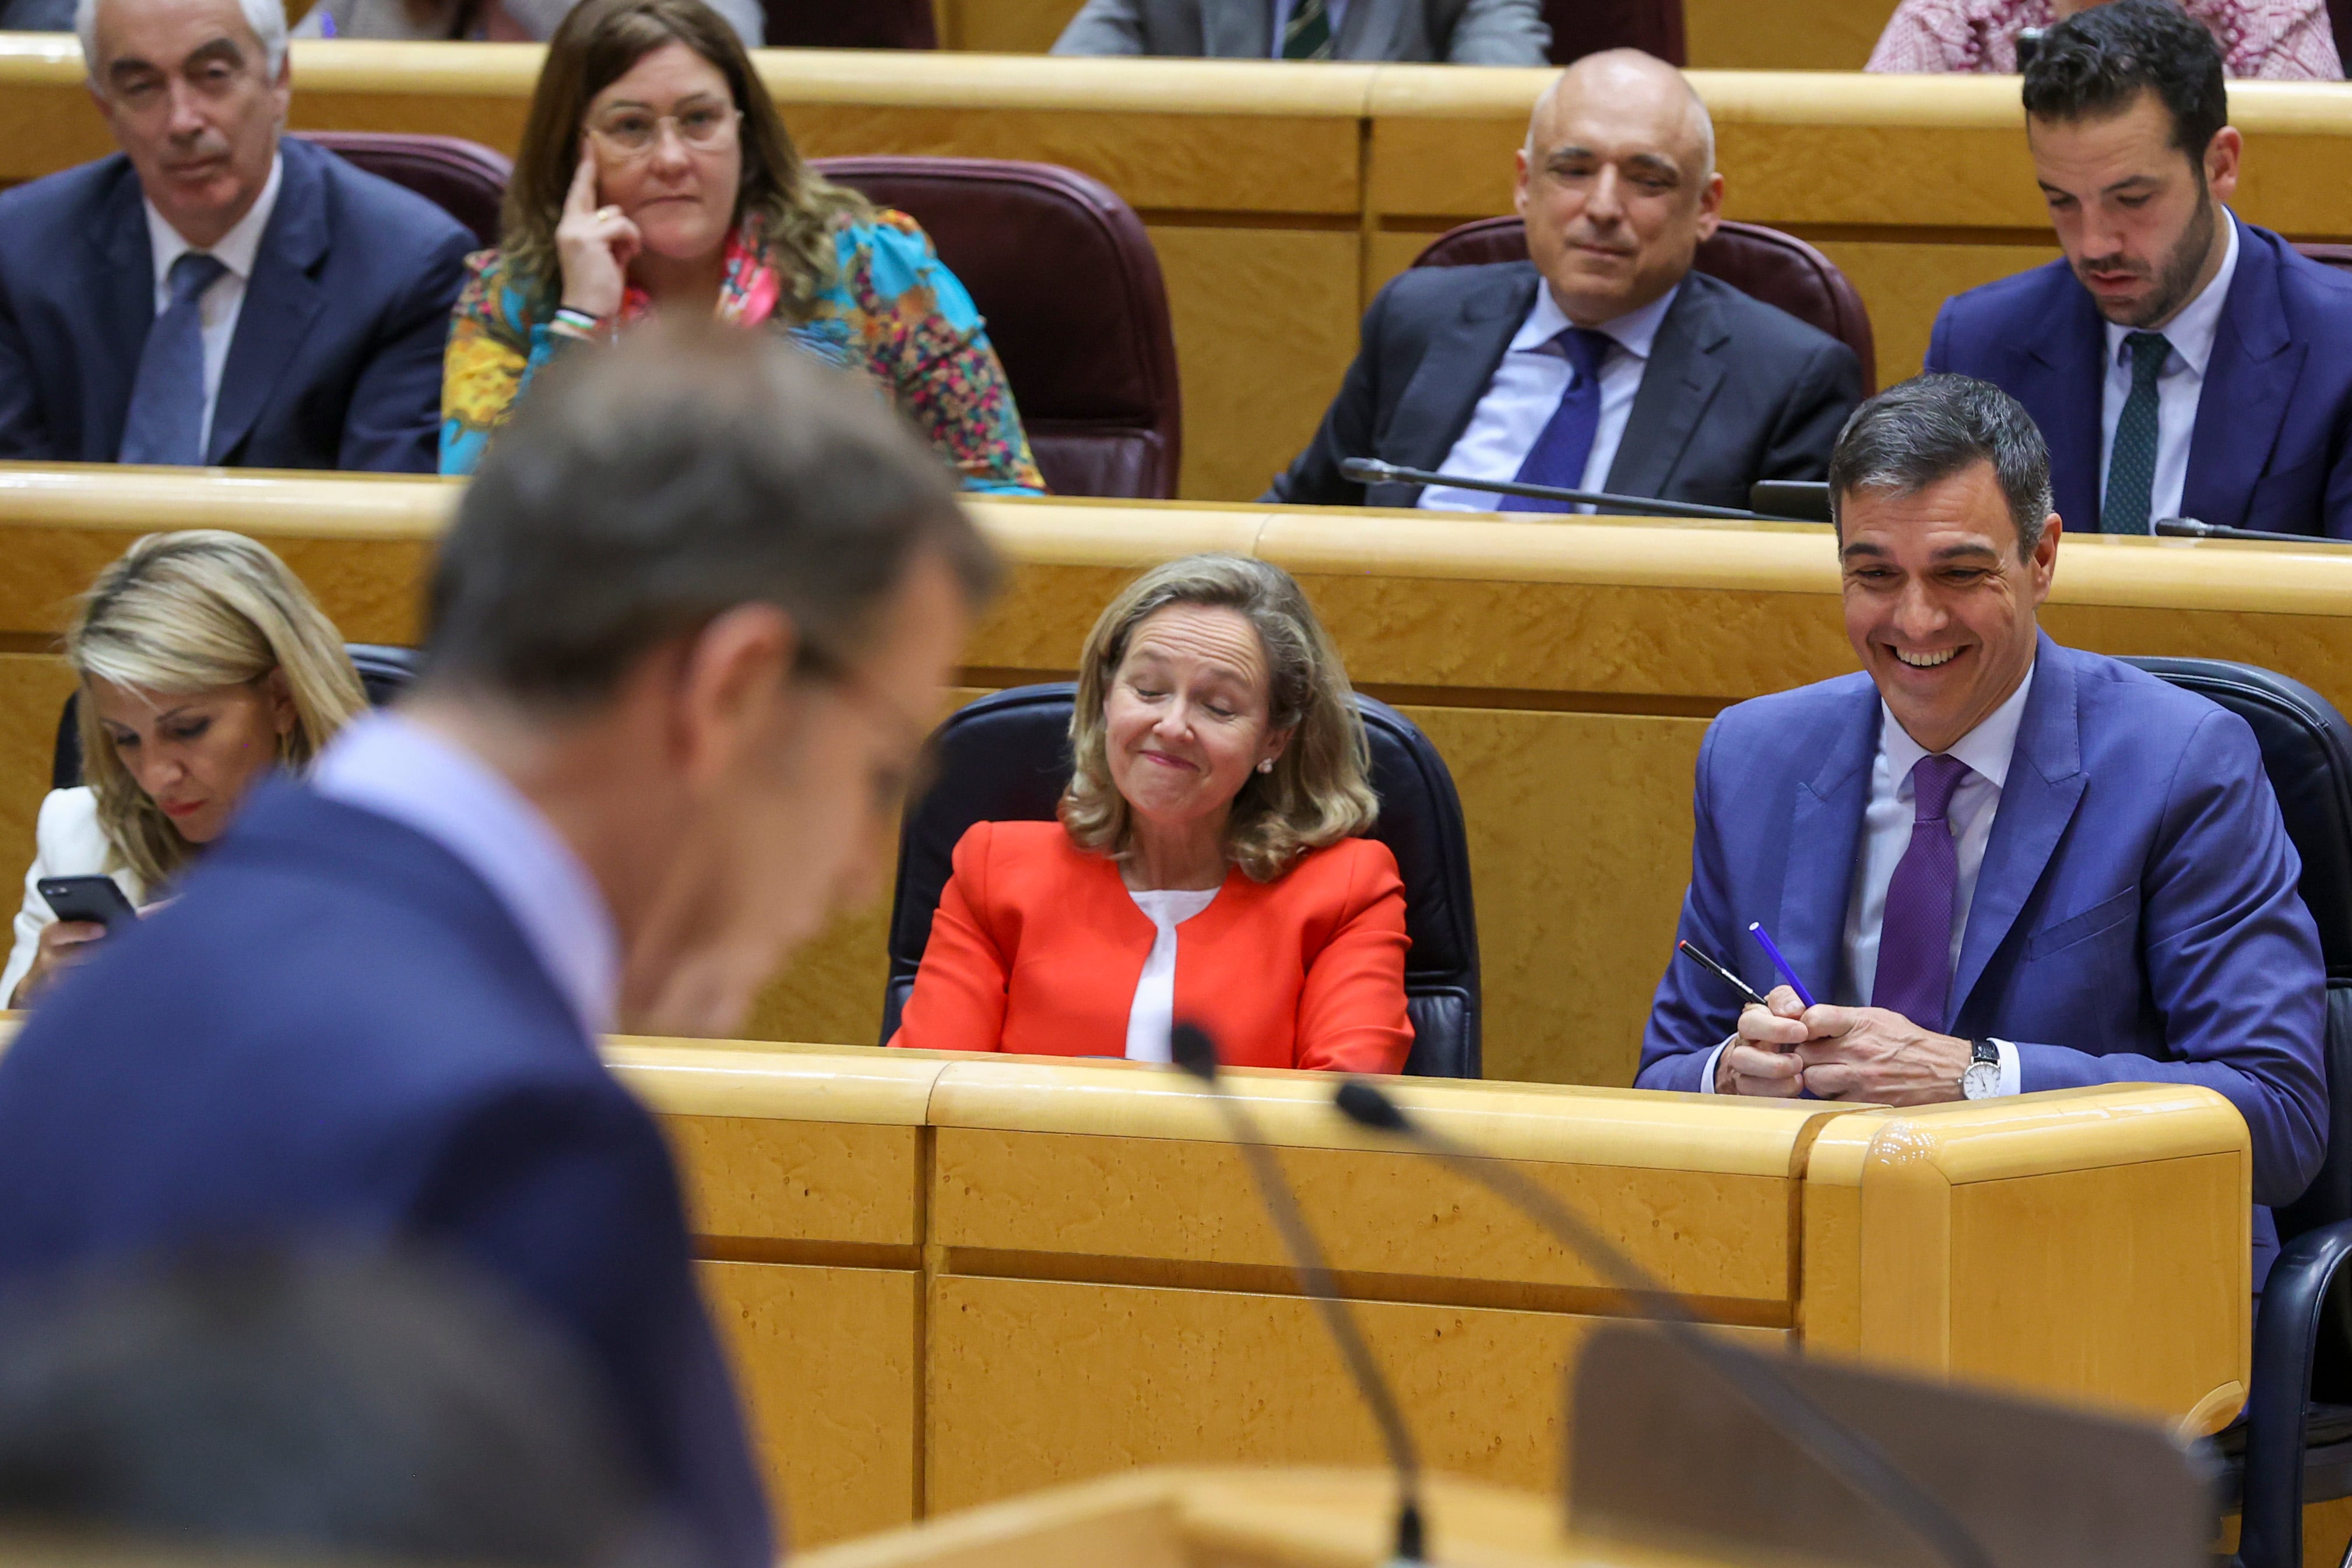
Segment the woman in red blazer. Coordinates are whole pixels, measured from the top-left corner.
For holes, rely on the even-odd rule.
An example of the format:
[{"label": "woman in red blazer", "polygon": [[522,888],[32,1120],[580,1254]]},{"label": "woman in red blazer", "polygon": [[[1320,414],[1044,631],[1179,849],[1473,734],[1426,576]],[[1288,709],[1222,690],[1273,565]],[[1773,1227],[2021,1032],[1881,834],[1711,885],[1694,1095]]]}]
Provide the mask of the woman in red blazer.
[{"label": "woman in red blazer", "polygon": [[1293,580],[1276,565],[1238,556],[1205,554],[1164,564],[1130,585],[1098,619],[1084,648],[1071,732],[1076,767],[1055,823],[981,823],[963,837],[894,1047],[1166,1059],[1172,1019],[1201,1024],[1227,1064],[1391,1073],[1401,1070],[1413,1038],[1405,1008],[1403,889],[1390,850],[1360,837],[1376,814],[1360,720],[1338,654]]}]

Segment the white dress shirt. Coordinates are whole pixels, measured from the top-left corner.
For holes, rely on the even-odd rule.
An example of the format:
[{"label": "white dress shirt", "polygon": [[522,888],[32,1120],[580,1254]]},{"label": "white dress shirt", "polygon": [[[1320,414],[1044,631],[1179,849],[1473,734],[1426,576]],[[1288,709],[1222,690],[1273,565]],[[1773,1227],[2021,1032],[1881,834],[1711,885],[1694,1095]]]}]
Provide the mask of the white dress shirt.
[{"label": "white dress shirt", "polygon": [[[1270,54],[1274,59],[1283,58],[1283,45],[1289,22],[1297,8],[1297,0],[1275,0]],[[1349,0],[1326,0],[1326,10],[1328,26],[1334,41],[1336,59],[1336,46]]]},{"label": "white dress shirt", "polygon": [[[1915,821],[1914,767],[1929,753],[1913,739],[1882,701],[1881,730],[1864,820],[1864,837],[1848,903],[1843,940],[1843,974],[1832,1000],[1843,1006],[1866,1006],[1874,986],[1887,894],[1893,877],[1911,842]],[[1973,897],[2032,682],[2031,666],[2017,689],[1978,726],[1953,744],[1946,753],[1968,765],[1947,806],[1947,822],[1956,839],[1957,877],[1948,963],[1957,972]],[[2021,1093],[2021,1057],[2012,1042],[1994,1040],[2000,1055],[2000,1095]],[[1717,1061],[1728,1040],[1710,1053],[1702,1075],[1701,1092],[1713,1092]]]},{"label": "white dress shirt", "polygon": [[[2160,331],[2171,347],[2158,378],[2158,442],[2151,494],[2150,521],[2179,515],[2202,384],[2239,254],[2240,243],[2236,221],[2222,208],[2228,232],[2225,258],[2212,280]],[[2099,500],[2103,508],[2116,429],[2133,383],[2134,361],[2126,341],[2134,330],[2110,321],[2105,324],[2107,359],[2102,402],[2102,437]],[[2068,525],[2085,532],[2096,531],[2096,519],[2078,523],[2069,519]]]},{"label": "white dress shirt", "polygon": [[469,752],[395,712],[379,711],[358,718],[339,733],[311,769],[311,784],[320,795],[402,823],[440,845],[482,879],[517,923],[531,951],[592,1037],[612,1028],[620,970],[617,935],[602,891],[564,840],[504,777]]},{"label": "white dress shirt", "polygon": [[1131,899],[1155,927],[1155,937],[1131,1004],[1125,1050],[1128,1059],[1165,1063],[1171,1060],[1171,1036],[1173,1021],[1175,968],[1179,925],[1206,910],[1218,895],[1219,888],[1198,890],[1129,891]]},{"label": "white dress shirt", "polygon": [[[259,246],[278,195],[282,179],[282,157],[274,155],[269,175],[249,211],[209,251],[227,270],[197,298],[204,356],[204,397],[199,452],[208,454],[219,384]],[[171,302],[170,269],[178,258],[196,248],[187,242],[151,202],[143,202],[153,262],[155,311],[159,317]]]},{"label": "white dress shirt", "polygon": [[137,873],[120,864],[99,817],[94,792],[86,785],[50,792],[42,801],[37,820],[37,855],[26,876],[24,900],[14,923],[14,944],[4,971],[0,969],[0,1006],[8,1005],[37,956],[40,933],[58,918],[37,889],[41,880],[57,877],[110,875],[135,907],[146,902],[142,882]]},{"label": "white dress shirt", "polygon": [[[1444,471],[1489,480],[1513,480],[1571,384],[1576,372],[1565,358],[1543,347],[1571,324],[1546,285],[1538,285],[1534,305],[1510,343],[1463,433],[1439,468]],[[1604,489],[1661,324],[1679,291],[1679,282],[1658,300],[1597,327],[1616,345],[1606,353],[1598,376],[1601,405],[1592,444],[1579,489]],[[1433,485],[1423,489],[1416,504],[1426,510],[1496,511],[1505,498],[1492,493]]]}]

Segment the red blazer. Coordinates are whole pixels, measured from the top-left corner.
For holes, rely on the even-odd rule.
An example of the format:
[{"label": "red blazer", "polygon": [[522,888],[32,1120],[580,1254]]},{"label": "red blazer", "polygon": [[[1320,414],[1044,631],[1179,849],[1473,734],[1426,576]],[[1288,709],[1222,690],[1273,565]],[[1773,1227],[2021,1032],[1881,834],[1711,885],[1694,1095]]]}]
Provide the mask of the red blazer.
[{"label": "red blazer", "polygon": [[[1151,922],[1133,902],[1114,861],[1075,846],[1058,822],[977,823],[961,840],[894,1047],[1070,1056],[1124,1056],[1130,1007],[1155,935]],[[1406,939],[1402,887],[1391,850],[1376,841],[1350,838],[1305,855],[1272,884],[1258,884],[1234,868],[1207,910],[1179,926],[1174,1016],[1207,1027],[1228,1065],[1398,1073],[1413,1043],[1402,984]]]}]

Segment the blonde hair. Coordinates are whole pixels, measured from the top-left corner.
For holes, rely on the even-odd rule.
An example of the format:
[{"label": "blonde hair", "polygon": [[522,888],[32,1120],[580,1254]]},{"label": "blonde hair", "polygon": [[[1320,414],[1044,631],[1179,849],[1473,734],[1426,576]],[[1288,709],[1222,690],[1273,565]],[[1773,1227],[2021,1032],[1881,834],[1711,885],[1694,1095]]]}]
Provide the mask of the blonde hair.
[{"label": "blonde hair", "polygon": [[1255,881],[1273,881],[1304,853],[1364,832],[1376,819],[1379,803],[1369,783],[1369,747],[1352,689],[1337,650],[1295,580],[1277,565],[1233,554],[1207,553],[1167,563],[1131,583],[1104,611],[1088,635],[1082,656],[1070,734],[1076,769],[1057,809],[1066,833],[1080,847],[1123,860],[1132,848],[1130,808],[1110,781],[1105,708],[1107,691],[1138,626],[1160,610],[1179,605],[1234,610],[1251,623],[1265,653],[1269,675],[1269,728],[1294,731],[1270,773],[1251,773],[1234,802],[1227,827],[1227,858]]},{"label": "blonde hair", "polygon": [[268,548],[240,535],[216,530],[147,535],[105,569],[79,601],[65,637],[65,658],[81,682],[79,719],[85,778],[96,795],[99,818],[113,853],[152,890],[187,864],[194,848],[128,773],[96,713],[90,685],[95,679],[138,690],[178,694],[255,683],[283,670],[298,719],[279,742],[278,763],[295,769],[306,767],[339,728],[366,707],[366,698],[337,631],[284,563]]}]

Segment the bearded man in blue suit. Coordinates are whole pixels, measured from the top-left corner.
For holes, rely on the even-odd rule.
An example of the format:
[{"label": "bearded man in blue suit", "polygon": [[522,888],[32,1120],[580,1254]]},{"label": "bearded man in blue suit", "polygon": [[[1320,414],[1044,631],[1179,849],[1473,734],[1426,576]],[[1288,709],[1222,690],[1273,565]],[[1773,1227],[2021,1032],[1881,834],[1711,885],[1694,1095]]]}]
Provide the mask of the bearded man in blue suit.
[{"label": "bearded man in blue suit", "polygon": [[2189,1083],[2218,1090],[2242,1112],[2252,1134],[2256,1289],[2277,1246],[2267,1207],[2294,1201],[2317,1171],[2325,1148],[2324,968],[2316,929],[2297,891],[2301,868],[2250,729],[2240,717],[2117,660],[2059,647],[2037,628],[2061,536],[2042,439],[2017,401],[1984,383],[1946,374],[1908,381],[1863,405],[1843,433],[1830,468],[1848,632],[1864,672],[1733,706],[1711,725],[1698,761],[1693,867],[1679,935],[1768,987],[1773,971],[1748,927],[1760,921],[1820,1001],[1809,1007],[1785,984],[1748,1006],[1694,965],[1671,965],[1657,991],[1638,1087],[1907,1105],[2118,1082]]},{"label": "bearded man in blue suit", "polygon": [[2252,530],[2352,538],[2352,278],[2305,258],[2279,236],[2240,220],[2225,205],[2236,190],[2243,142],[2228,118],[2222,57],[2212,35],[2169,0],[2117,0],[2083,10],[2049,32],[2023,77],[2028,141],[2064,258],[1948,300],[1936,321],[1925,368],[1988,379],[2022,402],[2050,444],[2057,510],[2076,531],[2148,534],[2153,520],[2174,516]]}]

